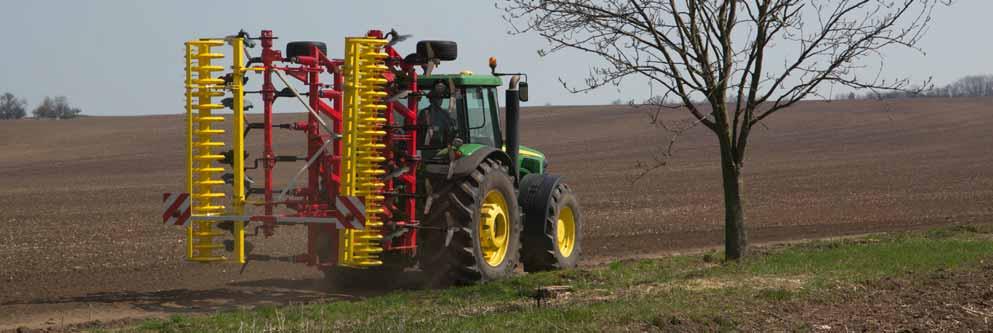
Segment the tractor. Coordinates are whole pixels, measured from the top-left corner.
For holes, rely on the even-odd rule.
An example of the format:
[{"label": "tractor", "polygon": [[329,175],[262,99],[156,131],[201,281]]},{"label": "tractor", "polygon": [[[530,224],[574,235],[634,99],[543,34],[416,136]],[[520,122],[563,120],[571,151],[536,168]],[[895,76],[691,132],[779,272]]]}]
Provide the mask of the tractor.
[{"label": "tractor", "polygon": [[[253,258],[247,236],[271,236],[279,229],[303,225],[307,234],[304,252],[289,259],[321,269],[332,283],[341,284],[416,267],[445,281],[462,284],[494,280],[512,275],[518,266],[529,272],[575,267],[580,256],[582,217],[577,197],[561,177],[547,173],[548,161],[540,151],[519,145],[520,103],[529,100],[526,73],[498,73],[496,58],[489,58],[489,74],[436,72],[443,63],[457,59],[457,44],[451,41],[425,40],[417,42],[415,52],[402,55],[395,46],[409,37],[393,31],[370,30],[366,35],[345,38],[343,59],[329,57],[326,42],[294,41],[278,51],[273,32],[265,29],[255,37],[243,31],[223,38],[200,38],[186,42],[186,191],[163,194],[163,223],[181,226],[186,232],[186,259],[195,262],[249,263]],[[275,153],[273,143],[275,130],[301,132],[305,138],[306,152]],[[281,99],[304,107],[305,119],[289,123],[275,123],[273,115]],[[276,166],[298,162],[291,180],[273,180]],[[244,145],[250,133],[262,131],[262,152],[249,152]],[[261,121],[249,122],[252,96],[262,101]],[[502,120],[497,92],[507,78]],[[249,77],[262,76],[258,89],[249,89]]]}]

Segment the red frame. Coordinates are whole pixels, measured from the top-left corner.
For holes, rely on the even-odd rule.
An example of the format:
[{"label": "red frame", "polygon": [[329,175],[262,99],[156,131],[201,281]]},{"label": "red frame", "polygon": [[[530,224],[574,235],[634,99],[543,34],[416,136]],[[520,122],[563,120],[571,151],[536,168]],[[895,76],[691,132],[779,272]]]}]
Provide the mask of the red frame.
[{"label": "red frame", "polygon": [[[342,72],[343,60],[329,58],[316,47],[312,47],[310,55],[286,59],[279,50],[273,50],[274,34],[264,29],[261,33],[263,86],[261,92],[264,105],[264,174],[263,206],[265,216],[273,216],[275,208],[282,205],[295,211],[293,217],[342,217],[334,208],[333,200],[338,196],[341,176],[341,141],[322,131],[318,118],[308,112],[307,120],[296,123],[290,128],[305,133],[307,140],[307,160],[319,154],[314,163],[309,166],[306,186],[291,190],[286,201],[274,202],[272,179],[277,160],[273,148],[273,106],[277,92],[272,80],[273,70],[281,70],[307,86],[310,108],[332,119],[331,127],[337,134],[342,132],[342,117],[344,78]],[[387,120],[387,134],[384,138],[387,173],[392,168],[408,168],[400,176],[384,182],[383,194],[386,210],[381,220],[386,222],[383,233],[389,233],[396,228],[406,228],[407,232],[401,236],[385,242],[384,251],[397,251],[413,257],[417,246],[416,193],[416,171],[420,163],[416,148],[418,94],[412,93],[405,104],[397,100],[388,104],[384,116]],[[316,251],[318,234],[322,228],[332,233],[332,248],[337,248],[337,228],[328,224],[308,224],[307,254],[298,255],[297,260],[314,266],[327,267],[336,265],[336,257],[320,263]],[[417,92],[417,74],[414,66],[405,63],[402,56],[391,46],[386,46],[384,51],[389,55],[385,62],[390,69],[384,76],[391,84],[395,79],[394,71],[406,74],[411,78],[407,91]],[[274,234],[276,223],[270,219],[262,222],[262,230],[267,237]],[[327,139],[335,139],[330,154],[319,151]],[[370,30],[367,37],[384,38],[382,31]],[[331,76],[330,85],[321,81],[323,72]]]}]

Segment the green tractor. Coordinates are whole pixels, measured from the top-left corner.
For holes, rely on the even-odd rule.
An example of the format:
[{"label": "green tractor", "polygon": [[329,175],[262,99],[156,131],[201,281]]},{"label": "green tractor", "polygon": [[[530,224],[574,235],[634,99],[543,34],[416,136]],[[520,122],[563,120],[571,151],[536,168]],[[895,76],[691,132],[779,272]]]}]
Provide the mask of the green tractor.
[{"label": "green tractor", "polygon": [[[431,124],[432,137],[418,140],[424,159],[420,177],[423,200],[418,201],[423,226],[418,243],[418,262],[425,271],[441,273],[458,282],[486,281],[509,276],[520,262],[526,272],[541,271],[576,267],[581,249],[580,236],[582,219],[579,203],[574,193],[561,177],[547,173],[548,162],[542,153],[534,149],[519,145],[519,102],[528,100],[527,83],[519,81],[519,75],[495,73],[496,61],[490,58],[491,75],[480,75],[464,72],[457,74],[430,74],[418,78],[418,86],[431,88],[427,99],[422,99],[419,118]],[[505,92],[505,126],[501,129],[498,89],[502,84],[501,76],[511,76],[509,85]],[[447,116],[442,122],[435,119]]]}]

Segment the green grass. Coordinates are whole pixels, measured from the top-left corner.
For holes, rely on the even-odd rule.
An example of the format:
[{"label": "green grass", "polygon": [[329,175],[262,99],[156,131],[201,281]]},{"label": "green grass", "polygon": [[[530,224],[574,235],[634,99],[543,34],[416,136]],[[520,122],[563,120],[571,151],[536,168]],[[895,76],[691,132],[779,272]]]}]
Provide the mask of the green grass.
[{"label": "green grass", "polygon": [[[702,255],[679,256],[648,260],[621,261],[594,268],[525,275],[497,283],[441,290],[404,291],[358,301],[342,301],[323,304],[265,308],[217,313],[209,316],[178,316],[163,320],[152,320],[125,331],[199,332],[210,331],[349,331],[370,332],[395,331],[472,332],[527,331],[588,331],[693,329],[709,331],[732,331],[742,319],[733,315],[755,303],[778,302],[815,297],[829,297],[834,287],[865,282],[887,277],[906,277],[938,270],[971,269],[983,259],[993,257],[993,238],[989,227],[954,227],[923,232],[873,236],[847,240],[816,241],[807,244],[761,249],[744,261],[722,264],[705,262]],[[535,288],[548,285],[569,285],[574,291],[550,300],[540,308],[529,295]]]}]

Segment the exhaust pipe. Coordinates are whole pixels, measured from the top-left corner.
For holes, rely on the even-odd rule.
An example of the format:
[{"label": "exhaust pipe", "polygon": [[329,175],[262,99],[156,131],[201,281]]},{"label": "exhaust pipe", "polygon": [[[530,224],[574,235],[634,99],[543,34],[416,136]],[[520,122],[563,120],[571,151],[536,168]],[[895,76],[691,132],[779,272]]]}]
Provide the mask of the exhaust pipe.
[{"label": "exhaust pipe", "polygon": [[505,115],[506,132],[505,137],[505,150],[511,160],[510,170],[515,180],[515,184],[519,179],[518,165],[519,147],[519,117],[520,99],[518,85],[520,78],[518,75],[513,75],[510,80],[509,86],[506,92]]}]

